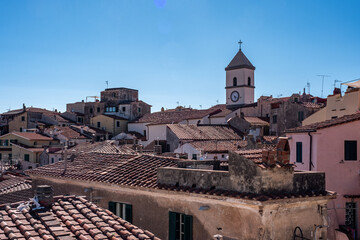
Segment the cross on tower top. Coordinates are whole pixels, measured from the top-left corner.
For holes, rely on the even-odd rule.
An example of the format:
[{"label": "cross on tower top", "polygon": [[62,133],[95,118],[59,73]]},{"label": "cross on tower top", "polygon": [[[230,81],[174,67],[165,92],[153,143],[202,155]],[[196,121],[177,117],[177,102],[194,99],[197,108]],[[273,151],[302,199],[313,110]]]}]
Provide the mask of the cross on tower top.
[{"label": "cross on tower top", "polygon": [[241,40],[237,43],[239,44],[239,48],[241,51],[241,46],[243,42]]}]

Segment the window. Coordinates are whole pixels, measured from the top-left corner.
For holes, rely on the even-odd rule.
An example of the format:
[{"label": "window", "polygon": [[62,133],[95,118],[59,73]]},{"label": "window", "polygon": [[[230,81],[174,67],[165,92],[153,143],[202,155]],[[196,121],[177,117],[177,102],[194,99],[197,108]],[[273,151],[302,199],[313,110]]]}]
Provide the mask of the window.
[{"label": "window", "polygon": [[100,128],[101,126],[101,122],[97,122],[97,128]]},{"label": "window", "polygon": [[8,159],[11,160],[12,158],[12,154],[8,154]]},{"label": "window", "polygon": [[350,227],[354,229],[356,228],[356,203],[354,202],[346,202],[345,205],[346,205],[345,216],[345,225]]},{"label": "window", "polygon": [[54,163],[54,158],[51,158],[51,163]]},{"label": "window", "polygon": [[114,93],[116,92],[112,93],[112,97],[116,97],[116,93]]},{"label": "window", "polygon": [[116,121],[116,127],[120,127],[120,121]]},{"label": "window", "polygon": [[77,120],[78,123],[83,123],[83,118],[82,117],[78,117]]},{"label": "window", "polygon": [[146,130],[144,130],[144,135],[146,138]]},{"label": "window", "polygon": [[192,154],[192,160],[197,160],[197,154]]},{"label": "window", "polygon": [[117,110],[117,108],[115,107],[106,107],[105,111],[108,112],[116,112]]},{"label": "window", "polygon": [[100,111],[100,107],[97,107],[97,111],[99,114]]},{"label": "window", "polygon": [[122,111],[125,112],[126,111],[126,107],[122,107]]},{"label": "window", "polygon": [[277,115],[274,115],[272,118],[272,122],[275,123],[277,123]]},{"label": "window", "polygon": [[298,102],[299,100],[296,96],[294,99],[294,102]]},{"label": "window", "polygon": [[29,162],[30,158],[29,154],[24,154],[24,161],[25,161]]},{"label": "window", "polygon": [[38,142],[34,141],[33,145],[37,145],[37,143]]},{"label": "window", "polygon": [[90,114],[94,113],[93,112],[93,109],[91,107],[89,110]]},{"label": "window", "polygon": [[298,121],[301,122],[304,120],[304,113],[305,112],[301,111],[299,112],[298,113]]},{"label": "window", "polygon": [[356,161],[357,159],[357,141],[347,141],[347,139],[344,143],[345,146],[344,146],[345,160],[352,161]]},{"label": "window", "polygon": [[9,140],[7,139],[5,140],[4,141],[4,146],[8,146],[9,144]]},{"label": "window", "polygon": [[0,146],[3,146],[3,143],[1,139],[0,142]]},{"label": "window", "polygon": [[0,152],[0,161],[2,158],[2,154]]},{"label": "window", "polygon": [[141,113],[141,108],[138,108],[138,112]]},{"label": "window", "polygon": [[331,119],[336,119],[338,117],[336,116],[332,116]]},{"label": "window", "polygon": [[192,240],[193,238],[192,230],[193,220],[191,215],[186,215],[181,213],[171,212],[170,210],[169,215],[169,240]]},{"label": "window", "polygon": [[25,116],[22,116],[21,119],[21,121],[25,121]]},{"label": "window", "polygon": [[301,163],[302,163],[302,142],[296,142],[296,162]]},{"label": "window", "polygon": [[248,86],[251,86],[251,79],[252,78],[248,77]]},{"label": "window", "polygon": [[19,130],[21,133],[23,130],[23,128],[21,126]]},{"label": "window", "polygon": [[114,202],[110,201],[109,204],[109,210],[115,214],[116,215],[131,223],[132,223],[132,205],[130,204],[122,203],[118,202]]},{"label": "window", "polygon": [[235,76],[233,79],[233,86],[237,86],[237,78]]}]

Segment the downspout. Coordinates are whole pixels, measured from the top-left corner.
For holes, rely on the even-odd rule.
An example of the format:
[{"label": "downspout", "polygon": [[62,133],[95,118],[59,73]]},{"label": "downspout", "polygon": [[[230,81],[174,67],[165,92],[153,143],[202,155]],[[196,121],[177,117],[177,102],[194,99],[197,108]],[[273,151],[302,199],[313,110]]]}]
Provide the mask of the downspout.
[{"label": "downspout", "polygon": [[309,160],[309,171],[311,171],[311,169],[312,171],[311,166],[313,166],[312,159],[312,136],[309,131],[308,134],[310,138],[310,149],[309,153],[310,151]]}]

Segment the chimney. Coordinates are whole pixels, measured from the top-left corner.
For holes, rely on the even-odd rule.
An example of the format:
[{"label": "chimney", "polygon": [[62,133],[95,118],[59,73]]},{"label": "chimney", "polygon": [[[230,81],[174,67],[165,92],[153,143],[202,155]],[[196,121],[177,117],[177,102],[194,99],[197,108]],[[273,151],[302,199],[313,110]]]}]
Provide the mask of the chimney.
[{"label": "chimney", "polygon": [[43,207],[48,208],[50,208],[53,203],[54,203],[53,194],[53,190],[51,186],[49,185],[38,185],[35,191],[35,195],[38,199],[39,204]]},{"label": "chimney", "polygon": [[82,125],[80,128],[80,133],[83,134],[84,132]]}]

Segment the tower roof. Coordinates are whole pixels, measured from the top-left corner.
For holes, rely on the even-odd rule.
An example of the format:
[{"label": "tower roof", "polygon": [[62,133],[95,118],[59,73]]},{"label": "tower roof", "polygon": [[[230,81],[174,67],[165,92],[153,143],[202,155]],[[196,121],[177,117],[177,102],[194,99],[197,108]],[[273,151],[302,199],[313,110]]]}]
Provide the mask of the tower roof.
[{"label": "tower roof", "polygon": [[231,70],[237,69],[246,68],[250,69],[255,70],[255,68],[245,55],[240,49],[233,59],[231,61],[227,67],[225,69],[226,71]]}]

